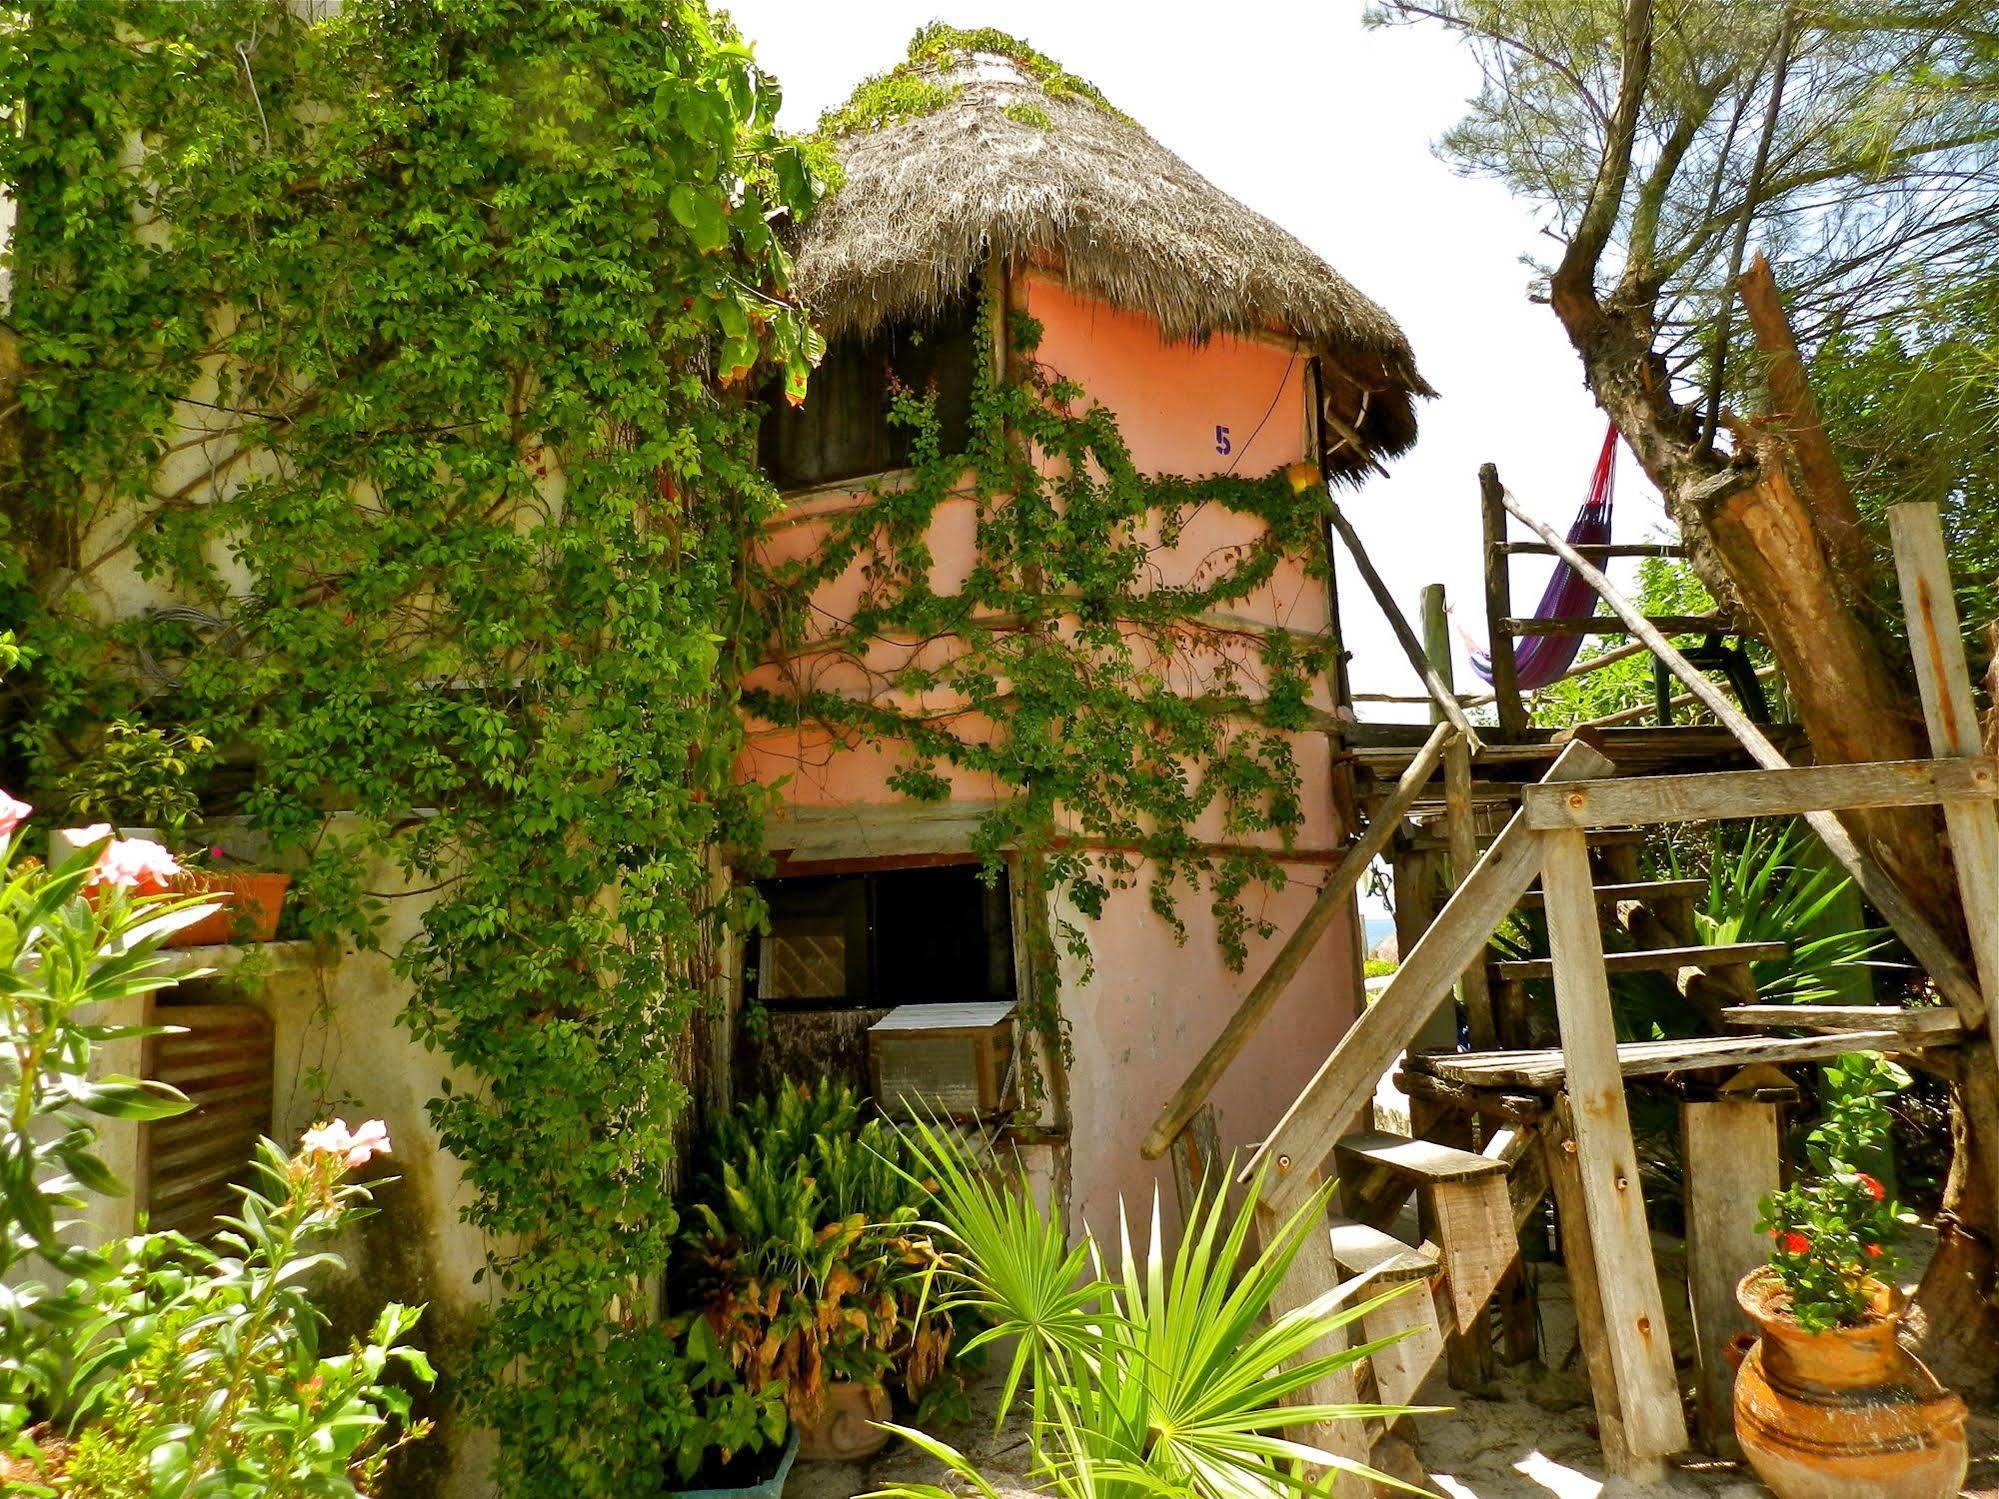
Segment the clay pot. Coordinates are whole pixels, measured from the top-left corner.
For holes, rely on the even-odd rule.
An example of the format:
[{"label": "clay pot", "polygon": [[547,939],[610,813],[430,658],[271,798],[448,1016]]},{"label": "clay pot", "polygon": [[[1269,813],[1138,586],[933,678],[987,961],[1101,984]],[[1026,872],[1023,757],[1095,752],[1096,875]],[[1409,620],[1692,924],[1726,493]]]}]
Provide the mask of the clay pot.
[{"label": "clay pot", "polygon": [[1885,1286],[1878,1307],[1861,1326],[1808,1333],[1787,1315],[1781,1283],[1767,1265],[1751,1272],[1738,1284],[1738,1300],[1762,1334],[1741,1354],[1734,1392],[1734,1424],[1738,1441],[1757,1475],[1781,1499],[1955,1499],[1967,1471],[1966,1405],[1896,1340],[1900,1314]]},{"label": "clay pot", "polygon": [[841,1382],[828,1385],[816,1418],[796,1423],[799,1435],[798,1457],[810,1461],[856,1462],[872,1456],[885,1446],[891,1434],[874,1423],[888,1420],[892,1409],[887,1391],[875,1383]]},{"label": "clay pot", "polygon": [[216,895],[224,898],[221,907],[197,922],[174,933],[163,945],[170,947],[222,945],[236,941],[261,943],[273,941],[291,875],[264,871],[228,872],[189,869],[175,880],[175,893]]}]

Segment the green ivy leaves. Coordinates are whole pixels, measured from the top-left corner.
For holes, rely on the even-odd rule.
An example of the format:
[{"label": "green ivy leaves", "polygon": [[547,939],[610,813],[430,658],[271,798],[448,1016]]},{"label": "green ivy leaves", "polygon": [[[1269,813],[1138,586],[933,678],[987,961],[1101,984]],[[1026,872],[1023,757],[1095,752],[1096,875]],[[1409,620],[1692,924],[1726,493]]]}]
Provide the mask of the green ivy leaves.
[{"label": "green ivy leaves", "polygon": [[[371,946],[409,906],[383,890],[423,890],[420,931],[396,959],[415,992],[405,1021],[466,1084],[432,1102],[433,1127],[467,1176],[469,1222],[493,1244],[487,1279],[504,1290],[452,1379],[471,1421],[502,1433],[499,1482],[511,1494],[625,1494],[657,1478],[664,1430],[631,1418],[653,1389],[631,1289],[663,1273],[676,1222],[668,1192],[686,1086],[672,1041],[710,996],[712,939],[723,905],[709,850],[756,843],[755,800],[732,782],[742,556],[774,499],[755,467],[749,377],[772,370],[798,391],[822,346],[789,298],[790,265],[768,219],[810,211],[824,161],[775,133],[778,94],[725,21],[691,0],[568,0],[533,6],[418,7],[354,0],[320,21],[263,0],[80,0],[36,9],[0,56],[0,80],[26,108],[0,144],[0,176],[21,212],[10,254],[25,418],[23,566],[0,569],[0,617],[22,620],[35,665],[10,679],[5,738],[45,786],[120,711],[149,727],[196,729],[221,748],[207,810],[242,810],[295,862],[308,932]],[[193,612],[100,625],[64,602],[78,569],[132,565]]]}]

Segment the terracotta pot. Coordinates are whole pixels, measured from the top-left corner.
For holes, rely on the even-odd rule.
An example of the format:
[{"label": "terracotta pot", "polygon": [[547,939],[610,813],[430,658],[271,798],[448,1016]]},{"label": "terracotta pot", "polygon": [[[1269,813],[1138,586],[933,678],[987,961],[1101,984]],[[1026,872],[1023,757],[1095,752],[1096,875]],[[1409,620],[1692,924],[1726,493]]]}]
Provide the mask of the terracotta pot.
[{"label": "terracotta pot", "polygon": [[1746,1275],[1738,1286],[1738,1301],[1761,1331],[1741,1359],[1733,1392],[1736,1438],[1756,1473],[1779,1499],[1950,1499],[1959,1494],[1967,1470],[1966,1405],[1896,1341],[1900,1315],[1886,1286],[1877,1309],[1861,1326],[1808,1333],[1787,1315],[1781,1283],[1767,1265]]},{"label": "terracotta pot", "polygon": [[800,1459],[811,1461],[855,1462],[872,1456],[885,1446],[891,1434],[874,1423],[888,1420],[892,1410],[888,1392],[879,1385],[851,1382],[829,1384],[816,1418],[797,1423]]},{"label": "terracotta pot", "polygon": [[171,936],[164,945],[170,947],[221,945],[236,941],[263,943],[274,940],[290,875],[265,871],[227,872],[187,869],[173,884],[177,893],[218,895],[225,900],[221,908]]}]

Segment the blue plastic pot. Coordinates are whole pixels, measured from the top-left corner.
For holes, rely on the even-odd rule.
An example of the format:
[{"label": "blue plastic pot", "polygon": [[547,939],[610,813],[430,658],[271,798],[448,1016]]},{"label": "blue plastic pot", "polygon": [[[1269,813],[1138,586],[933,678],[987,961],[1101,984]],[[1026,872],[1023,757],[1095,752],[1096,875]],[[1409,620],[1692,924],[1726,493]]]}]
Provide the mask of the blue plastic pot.
[{"label": "blue plastic pot", "polygon": [[781,1499],[786,1480],[796,1458],[799,1444],[799,1433],[795,1424],[791,1429],[777,1467],[771,1477],[757,1484],[743,1487],[668,1491],[681,1499]]}]

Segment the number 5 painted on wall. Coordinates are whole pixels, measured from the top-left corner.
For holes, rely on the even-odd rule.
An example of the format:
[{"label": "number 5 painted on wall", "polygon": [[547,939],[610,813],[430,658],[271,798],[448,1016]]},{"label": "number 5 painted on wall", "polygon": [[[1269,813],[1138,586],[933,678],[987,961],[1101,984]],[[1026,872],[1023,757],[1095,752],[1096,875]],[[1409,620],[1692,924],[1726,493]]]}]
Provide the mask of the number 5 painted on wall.
[{"label": "number 5 painted on wall", "polygon": [[1215,450],[1218,454],[1227,455],[1232,452],[1232,444],[1230,436],[1230,428],[1223,425],[1216,425],[1214,429],[1215,435]]}]

